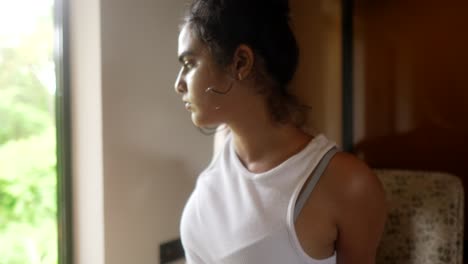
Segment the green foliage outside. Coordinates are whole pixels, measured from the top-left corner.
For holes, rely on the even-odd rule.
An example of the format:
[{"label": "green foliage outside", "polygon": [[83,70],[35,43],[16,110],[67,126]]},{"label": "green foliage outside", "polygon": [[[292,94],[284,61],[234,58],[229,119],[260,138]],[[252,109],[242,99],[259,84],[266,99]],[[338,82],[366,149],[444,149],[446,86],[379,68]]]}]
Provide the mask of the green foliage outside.
[{"label": "green foliage outside", "polygon": [[[53,76],[53,29],[52,10],[51,5],[48,12],[37,17],[32,29],[21,34],[11,35],[0,31],[0,264],[57,264],[56,178],[56,153],[54,111],[54,96],[48,87]],[[4,3],[0,1],[0,9]],[[16,26],[12,22],[11,27]]]}]

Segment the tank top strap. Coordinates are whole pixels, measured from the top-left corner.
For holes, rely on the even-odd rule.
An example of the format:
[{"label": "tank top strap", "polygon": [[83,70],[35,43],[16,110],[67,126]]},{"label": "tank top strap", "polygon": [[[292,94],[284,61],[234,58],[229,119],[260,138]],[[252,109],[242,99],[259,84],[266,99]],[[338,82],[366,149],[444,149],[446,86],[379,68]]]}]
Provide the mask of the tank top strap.
[{"label": "tank top strap", "polygon": [[332,158],[338,151],[336,147],[333,147],[326,153],[313,171],[310,177],[311,177],[309,183],[305,187],[303,191],[298,198],[296,205],[294,209],[294,222],[296,221],[299,214],[302,210],[304,206],[320,178],[326,169],[329,163]]}]

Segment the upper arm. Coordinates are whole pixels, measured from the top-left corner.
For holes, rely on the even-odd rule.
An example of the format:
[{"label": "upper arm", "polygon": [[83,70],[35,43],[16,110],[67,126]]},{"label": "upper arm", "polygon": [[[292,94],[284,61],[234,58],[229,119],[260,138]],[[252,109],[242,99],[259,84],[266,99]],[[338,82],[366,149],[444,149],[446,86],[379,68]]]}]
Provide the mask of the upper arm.
[{"label": "upper arm", "polygon": [[384,227],[387,216],[387,208],[384,190],[379,179],[364,163],[353,157],[345,157],[342,168],[343,184],[342,195],[340,195],[339,215],[337,217],[338,237],[336,242],[337,258],[337,264],[371,264],[375,263],[376,253]]}]

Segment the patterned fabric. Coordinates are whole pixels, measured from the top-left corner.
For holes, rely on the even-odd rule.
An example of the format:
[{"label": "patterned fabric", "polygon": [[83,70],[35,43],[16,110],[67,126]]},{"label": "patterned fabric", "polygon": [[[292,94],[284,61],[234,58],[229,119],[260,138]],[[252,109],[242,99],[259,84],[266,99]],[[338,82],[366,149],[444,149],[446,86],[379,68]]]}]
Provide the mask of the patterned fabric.
[{"label": "patterned fabric", "polygon": [[460,179],[452,175],[443,173],[389,170],[375,170],[383,185],[386,192],[389,209],[389,214],[377,255],[377,264],[461,264],[463,255],[464,193]]}]

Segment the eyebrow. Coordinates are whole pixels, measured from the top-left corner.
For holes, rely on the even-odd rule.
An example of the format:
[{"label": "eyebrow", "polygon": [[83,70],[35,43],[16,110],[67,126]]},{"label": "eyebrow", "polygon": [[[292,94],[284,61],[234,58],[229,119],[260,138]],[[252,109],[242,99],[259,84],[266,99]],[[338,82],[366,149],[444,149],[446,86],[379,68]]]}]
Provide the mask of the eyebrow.
[{"label": "eyebrow", "polygon": [[189,56],[193,56],[196,54],[192,51],[185,51],[179,55],[178,59],[182,64],[184,61],[185,57]]}]

